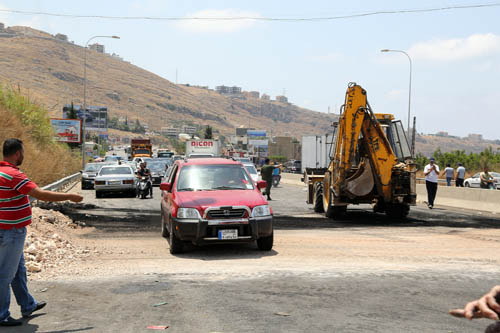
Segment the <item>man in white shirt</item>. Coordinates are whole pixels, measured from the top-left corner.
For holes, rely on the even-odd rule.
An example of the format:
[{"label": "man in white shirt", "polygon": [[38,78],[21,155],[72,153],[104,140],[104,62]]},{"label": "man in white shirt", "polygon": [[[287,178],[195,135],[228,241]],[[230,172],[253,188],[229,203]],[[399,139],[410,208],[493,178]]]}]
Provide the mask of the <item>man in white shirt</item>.
[{"label": "man in white shirt", "polygon": [[465,173],[466,170],[465,167],[463,167],[462,163],[458,163],[457,173],[456,178],[456,187],[464,187],[464,183]]},{"label": "man in white shirt", "polygon": [[426,181],[426,187],[428,196],[428,200],[427,204],[430,209],[433,209],[434,201],[436,196],[438,184],[438,178],[440,171],[439,166],[435,162],[435,158],[430,158],[430,163],[424,167],[424,173]]}]

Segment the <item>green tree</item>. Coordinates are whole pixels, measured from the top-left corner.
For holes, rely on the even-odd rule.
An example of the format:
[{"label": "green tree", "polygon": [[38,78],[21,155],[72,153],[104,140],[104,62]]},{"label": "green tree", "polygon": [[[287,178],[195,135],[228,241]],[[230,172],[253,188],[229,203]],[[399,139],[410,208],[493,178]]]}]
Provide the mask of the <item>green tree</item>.
[{"label": "green tree", "polygon": [[204,138],[205,139],[213,139],[212,127],[209,125],[207,125],[205,129]]},{"label": "green tree", "polygon": [[67,114],[67,118],[70,119],[78,119],[78,116],[77,111],[74,107],[74,105],[72,101],[71,103],[71,107],[68,111]]}]

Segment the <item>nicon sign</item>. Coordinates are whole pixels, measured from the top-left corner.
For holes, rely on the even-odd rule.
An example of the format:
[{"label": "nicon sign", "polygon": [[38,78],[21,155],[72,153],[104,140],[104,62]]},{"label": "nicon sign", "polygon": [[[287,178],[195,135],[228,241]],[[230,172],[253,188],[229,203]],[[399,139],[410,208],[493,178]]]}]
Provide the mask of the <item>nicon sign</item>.
[{"label": "nicon sign", "polygon": [[192,147],[205,148],[213,147],[214,146],[214,142],[212,141],[191,141],[191,145]]}]

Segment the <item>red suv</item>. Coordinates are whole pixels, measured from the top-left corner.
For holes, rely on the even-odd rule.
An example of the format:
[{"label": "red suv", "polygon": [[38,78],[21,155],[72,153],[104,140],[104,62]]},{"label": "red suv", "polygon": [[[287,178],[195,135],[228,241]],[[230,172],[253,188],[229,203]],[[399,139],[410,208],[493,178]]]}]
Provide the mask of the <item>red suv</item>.
[{"label": "red suv", "polygon": [[272,249],[273,241],[272,211],[260,190],[266,186],[266,181],[254,182],[243,165],[239,162],[228,159],[218,158],[200,158],[183,161],[179,160],[174,163],[164,181],[159,187],[162,191],[161,212],[162,236],[168,238],[172,255],[183,251],[184,242],[191,242],[197,245],[213,243],[228,243],[251,242],[256,241],[260,250],[268,251]]}]

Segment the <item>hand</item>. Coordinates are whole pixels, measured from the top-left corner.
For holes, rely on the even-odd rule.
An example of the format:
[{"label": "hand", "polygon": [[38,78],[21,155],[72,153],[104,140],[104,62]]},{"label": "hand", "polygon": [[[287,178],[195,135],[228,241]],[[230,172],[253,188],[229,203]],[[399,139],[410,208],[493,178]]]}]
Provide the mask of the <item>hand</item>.
[{"label": "hand", "polygon": [[81,202],[83,200],[83,196],[76,194],[70,194],[69,200],[76,203]]},{"label": "hand", "polygon": [[450,310],[450,314],[456,317],[464,317],[470,320],[474,318],[486,318],[494,320],[499,320],[498,313],[500,313],[500,306],[495,298],[498,294],[500,297],[500,285],[496,285],[498,286],[493,287],[490,291],[479,299],[468,303],[464,309],[456,309]]}]

